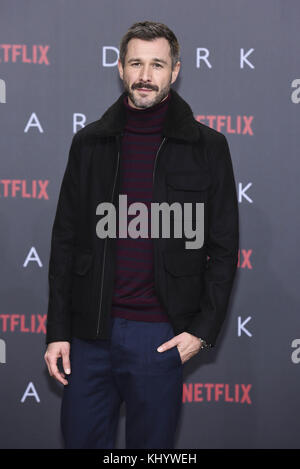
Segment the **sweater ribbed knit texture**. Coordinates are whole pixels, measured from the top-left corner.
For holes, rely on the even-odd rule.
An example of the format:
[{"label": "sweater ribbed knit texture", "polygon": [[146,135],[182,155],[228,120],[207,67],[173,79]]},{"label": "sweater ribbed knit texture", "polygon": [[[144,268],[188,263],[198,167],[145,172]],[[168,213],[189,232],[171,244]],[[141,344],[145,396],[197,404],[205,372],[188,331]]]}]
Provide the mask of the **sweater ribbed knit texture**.
[{"label": "sweater ribbed knit texture", "polygon": [[[123,102],[126,109],[126,123],[122,140],[120,158],[120,194],[127,194],[127,207],[134,202],[143,202],[148,208],[148,238],[134,238],[127,233],[127,238],[119,238],[117,229],[116,247],[117,251],[117,260],[114,291],[111,314],[115,316],[133,320],[156,322],[169,322],[168,316],[154,291],[154,260],[153,241],[151,237],[150,210],[153,193],[153,173],[155,157],[162,140],[162,129],[165,116],[171,96],[170,92],[165,100],[149,108],[143,109],[136,109],[129,105],[127,95]],[[128,224],[138,215],[139,211],[134,215],[127,215]]]}]

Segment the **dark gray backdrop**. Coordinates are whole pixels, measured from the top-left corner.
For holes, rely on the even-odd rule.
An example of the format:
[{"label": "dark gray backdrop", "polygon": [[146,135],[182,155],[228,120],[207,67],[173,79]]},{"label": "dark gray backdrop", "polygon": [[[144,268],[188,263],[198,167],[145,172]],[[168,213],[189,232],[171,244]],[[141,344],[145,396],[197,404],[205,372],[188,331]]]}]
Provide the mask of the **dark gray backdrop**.
[{"label": "dark gray backdrop", "polygon": [[[103,47],[118,48],[120,39],[134,21],[148,20],[165,22],[175,32],[181,45],[182,65],[179,77],[174,87],[191,106],[195,116],[230,116],[233,129],[238,115],[251,119],[251,133],[232,133],[225,127],[220,129],[227,137],[231,151],[240,203],[240,262],[227,318],[214,350],[200,354],[185,365],[185,390],[194,390],[192,401],[184,401],[176,448],[299,448],[300,379],[299,256],[297,241],[299,229],[298,205],[299,191],[299,102],[300,2],[295,0],[226,0],[162,0],[158,1],[90,0],[26,0],[0,0],[0,66],[1,92],[0,96],[1,136],[0,209],[1,219],[0,242],[1,295],[0,302],[0,447],[5,448],[62,448],[59,420],[62,386],[48,377],[43,357],[45,337],[43,330],[35,333],[33,321],[40,325],[47,309],[47,273],[51,230],[60,186],[73,133],[73,115],[84,114],[87,123],[99,118],[123,90],[115,66],[103,67]],[[33,180],[48,181],[46,188],[48,198],[27,197],[19,191],[13,194],[13,188],[27,182],[27,193],[32,194],[30,187]],[[124,447],[125,412],[122,407],[117,447]],[[209,65],[203,60],[197,69],[196,48],[207,48]],[[41,127],[33,126],[25,129],[32,115],[38,119]],[[110,49],[106,59],[113,63],[118,56]],[[48,46],[46,65],[39,48]],[[240,63],[241,48],[249,62]],[[211,400],[205,391],[210,382],[212,390]],[[232,401],[238,388],[241,396]],[[216,389],[224,393],[216,399]],[[36,64],[33,54],[35,48],[37,53]],[[248,389],[247,398],[241,389]]]}]

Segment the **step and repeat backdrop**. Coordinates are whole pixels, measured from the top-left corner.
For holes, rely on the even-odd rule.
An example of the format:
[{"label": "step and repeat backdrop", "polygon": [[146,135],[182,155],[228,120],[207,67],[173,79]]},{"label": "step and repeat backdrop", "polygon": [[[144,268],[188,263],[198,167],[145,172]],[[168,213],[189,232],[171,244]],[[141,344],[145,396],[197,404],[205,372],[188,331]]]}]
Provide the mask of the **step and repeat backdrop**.
[{"label": "step and repeat backdrop", "polygon": [[[295,0],[191,0],[129,1],[119,0],[0,0],[0,209],[1,219],[0,242],[0,448],[63,448],[59,417],[63,385],[50,378],[44,361],[50,240],[59,191],[73,135],[85,125],[99,118],[124,90],[117,69],[120,39],[134,22],[147,20],[163,22],[175,32],[181,46],[181,72],[173,87],[190,105],[197,120],[223,133],[229,142],[236,180],[240,214],[240,244],[238,268],[227,317],[215,348],[198,354],[184,367],[183,410],[176,442],[176,448],[300,448],[300,362],[299,251],[298,247],[299,217],[300,43],[300,2]],[[116,447],[124,449],[126,408],[122,406]]]}]

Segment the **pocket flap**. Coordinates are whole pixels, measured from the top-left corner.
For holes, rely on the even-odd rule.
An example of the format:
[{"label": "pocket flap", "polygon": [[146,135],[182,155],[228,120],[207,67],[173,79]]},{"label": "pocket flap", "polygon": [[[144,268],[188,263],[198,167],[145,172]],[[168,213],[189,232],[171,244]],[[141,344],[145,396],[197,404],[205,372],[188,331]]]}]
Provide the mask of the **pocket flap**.
[{"label": "pocket flap", "polygon": [[90,269],[93,257],[92,258],[92,253],[86,252],[77,252],[75,255],[73,270],[76,274],[81,275],[82,275],[86,274],[89,269]]},{"label": "pocket flap", "polygon": [[171,251],[163,251],[165,269],[170,273],[175,276],[192,275],[199,274],[205,270],[206,262],[206,256],[205,252],[203,248],[195,250],[190,249]]},{"label": "pocket flap", "polygon": [[166,173],[166,180],[167,184],[174,188],[179,190],[190,191],[198,191],[205,190],[210,184],[210,175],[207,169],[199,171],[178,171],[170,172],[172,171]]}]

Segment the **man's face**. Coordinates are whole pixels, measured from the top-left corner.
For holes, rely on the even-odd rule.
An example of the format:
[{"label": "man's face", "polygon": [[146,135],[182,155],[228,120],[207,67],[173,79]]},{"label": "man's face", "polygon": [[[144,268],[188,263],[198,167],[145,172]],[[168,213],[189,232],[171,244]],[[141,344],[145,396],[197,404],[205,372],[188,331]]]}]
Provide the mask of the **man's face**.
[{"label": "man's face", "polygon": [[152,106],[160,102],[167,97],[170,89],[170,85],[176,80],[180,67],[180,61],[176,64],[173,71],[171,65],[170,47],[168,41],[164,38],[159,38],[149,41],[134,38],[128,42],[124,68],[118,59],[118,66],[120,77],[123,80],[124,88],[128,95],[129,104],[133,107],[139,109],[144,109]]}]

